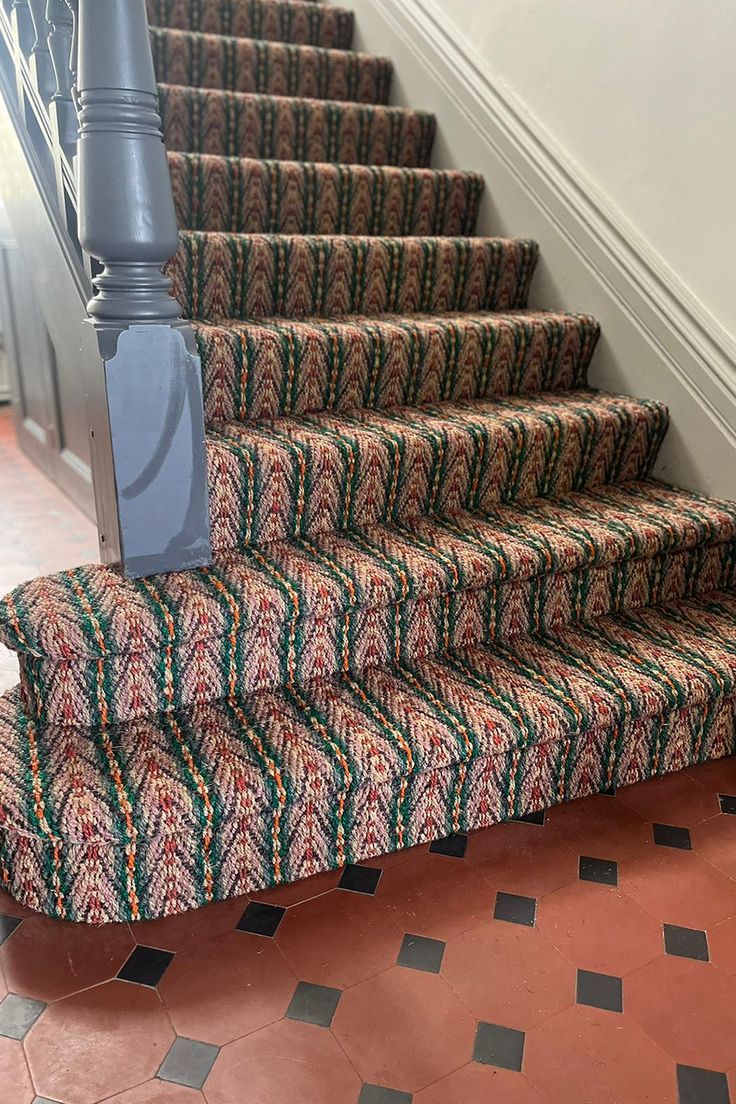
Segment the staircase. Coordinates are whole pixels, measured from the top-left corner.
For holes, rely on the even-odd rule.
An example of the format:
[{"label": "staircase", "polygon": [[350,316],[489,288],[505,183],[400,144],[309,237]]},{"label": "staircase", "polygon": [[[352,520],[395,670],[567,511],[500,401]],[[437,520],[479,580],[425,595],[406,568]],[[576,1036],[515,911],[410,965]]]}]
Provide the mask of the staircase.
[{"label": "staircase", "polygon": [[212,565],[133,580],[111,565],[83,567],[21,586],[0,603],[0,640],[19,654],[21,685],[0,700],[0,866],[4,888],[26,904],[57,918],[98,923],[162,916],[489,824],[734,751],[734,681],[736,677],[736,506],[667,486],[650,477],[669,418],[661,403],[603,393],[586,384],[599,329],[591,316],[530,310],[526,302],[538,252],[533,241],[474,236],[483,182],[476,174],[429,169],[436,120],[423,112],[390,107],[391,61],[350,51],[353,16],[341,8],[292,0],[147,0],[180,245],[168,268],[174,295],[192,322],[202,367]]}]

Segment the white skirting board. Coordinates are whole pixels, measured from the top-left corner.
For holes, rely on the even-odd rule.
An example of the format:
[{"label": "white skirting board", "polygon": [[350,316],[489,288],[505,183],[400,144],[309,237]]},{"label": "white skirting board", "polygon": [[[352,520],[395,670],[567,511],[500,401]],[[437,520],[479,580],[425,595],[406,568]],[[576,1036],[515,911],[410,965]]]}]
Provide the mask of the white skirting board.
[{"label": "white skirting board", "polygon": [[736,343],[630,224],[526,110],[508,86],[501,83],[454,38],[432,0],[351,0],[357,15],[356,48],[387,55],[395,61],[394,103],[434,111],[439,121],[434,160],[435,167],[473,169],[485,175],[487,186],[479,232],[531,236],[541,244],[541,257],[532,291],[532,305],[594,313],[602,323],[603,337],[595,357],[591,385],[660,400],[668,403],[673,421],[655,473],[660,478],[696,490],[736,499]]}]

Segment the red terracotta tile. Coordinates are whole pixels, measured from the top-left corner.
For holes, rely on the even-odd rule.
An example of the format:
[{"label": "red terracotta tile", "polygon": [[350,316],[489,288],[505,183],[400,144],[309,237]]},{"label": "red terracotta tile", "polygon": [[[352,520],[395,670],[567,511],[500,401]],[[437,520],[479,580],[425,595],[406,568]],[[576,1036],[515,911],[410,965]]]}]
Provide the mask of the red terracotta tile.
[{"label": "red terracotta tile", "polygon": [[205,1099],[202,1093],[188,1088],[155,1079],[107,1099],[104,1104],[204,1104]]},{"label": "red terracotta tile", "polygon": [[672,956],[662,956],[625,979],[624,1005],[627,1016],[638,1022],[651,1038],[678,1063],[726,1072],[736,1066],[736,1007],[733,976],[715,965]]},{"label": "red terracotta tile", "polygon": [[526,1038],[523,1070],[530,1082],[541,1093],[547,1104],[675,1104],[676,1092],[674,1064],[634,1022],[618,1014],[575,1005],[532,1029]]},{"label": "red terracotta tile", "polygon": [[490,1104],[494,1102],[501,1104],[545,1104],[544,1100],[530,1084],[523,1074],[476,1063],[470,1063],[413,1096],[413,1104]]},{"label": "red terracotta tile", "polygon": [[336,887],[342,875],[342,869],[322,873],[296,882],[266,889],[250,895],[252,900],[271,904],[286,908],[309,900],[328,892]]},{"label": "red terracotta tile", "polygon": [[179,1035],[216,1045],[222,1045],[266,1025],[284,1015],[298,981],[272,940],[236,931],[179,953],[169,967],[159,985],[159,992]]},{"label": "red terracotta tile", "polygon": [[509,923],[491,922],[450,940],[446,948],[441,971],[443,977],[468,1007],[476,1019],[523,1030],[559,1011],[575,1000],[575,970],[537,929]]},{"label": "red terracotta tile", "polygon": [[222,1049],[208,1078],[205,1089],[208,1104],[234,1104],[238,1101],[249,1104],[354,1104],[360,1092],[360,1079],[331,1033],[323,1028],[288,1020],[282,1020],[233,1043]]},{"label": "red terracotta tile", "polygon": [[736,913],[736,883],[691,852],[651,845],[636,856],[619,864],[619,887],[660,921],[705,930]]},{"label": "red terracotta tile", "polygon": [[380,856],[370,857],[363,860],[359,864],[387,870],[418,859],[428,851],[428,844],[424,843],[410,848],[406,848]]},{"label": "red terracotta tile", "polygon": [[100,927],[56,921],[45,917],[36,916],[25,920],[0,949],[0,960],[10,991],[46,1002],[54,1001],[115,977],[135,945],[128,924],[107,925]]},{"label": "red terracotta tile", "polygon": [[691,839],[694,852],[709,863],[730,877],[736,879],[736,816],[719,814],[692,829]]},{"label": "red terracotta tile", "polygon": [[736,915],[709,930],[707,934],[710,958],[715,965],[736,975]]},{"label": "red terracotta tile", "polygon": [[578,881],[542,899],[537,907],[537,925],[551,943],[577,968],[623,976],[661,954],[663,950],[662,924],[635,902],[614,887],[583,881]]},{"label": "red terracotta tile", "polygon": [[56,1002],[47,1009],[26,1038],[24,1045],[38,1095],[69,1104],[91,1104],[153,1078],[174,1038],[172,1027],[155,990],[119,981],[112,981]]},{"label": "red terracotta tile", "polygon": [[393,924],[386,910],[375,897],[342,890],[338,890],[289,909],[277,932],[276,941],[300,980],[340,988],[346,988],[395,964],[404,932]]},{"label": "red terracotta tile", "polygon": [[481,873],[494,888],[508,892],[537,897],[559,888],[577,877],[577,858],[559,837],[549,832],[546,825],[542,827],[516,822],[506,822],[470,836],[466,859],[471,867]]},{"label": "red terracotta tile", "polygon": [[158,920],[144,921],[131,924],[131,931],[138,944],[176,952],[182,951],[234,930],[248,904],[249,897],[243,896]]},{"label": "red terracotta tile", "polygon": [[638,783],[617,791],[615,800],[634,810],[639,816],[648,821],[691,827],[720,812],[716,795],[682,772],[677,772]]},{"label": "red terracotta tile", "polygon": [[440,976],[396,967],[351,988],[343,994],[332,1024],[332,1031],[365,1082],[383,1085],[406,1092],[416,1092],[468,1062],[471,1056],[476,1026],[475,1020],[461,1001]]},{"label": "red terracotta tile", "polygon": [[636,852],[651,841],[651,827],[632,810],[608,796],[597,795],[551,808],[547,814],[546,830],[559,836],[577,854],[619,861],[623,858]]},{"label": "red terracotta tile", "polygon": [[492,915],[494,895],[486,880],[462,860],[436,855],[425,855],[411,863],[389,869],[384,873],[378,888],[377,897],[387,910],[395,925],[402,931],[445,940],[489,919]]},{"label": "red terracotta tile", "polygon": [[717,760],[713,760],[687,769],[685,773],[701,785],[717,793],[725,792],[730,793],[736,793],[736,755]]},{"label": "red terracotta tile", "polygon": [[31,1104],[35,1095],[23,1050],[22,1043],[0,1037],[0,1098],[4,1104]]}]

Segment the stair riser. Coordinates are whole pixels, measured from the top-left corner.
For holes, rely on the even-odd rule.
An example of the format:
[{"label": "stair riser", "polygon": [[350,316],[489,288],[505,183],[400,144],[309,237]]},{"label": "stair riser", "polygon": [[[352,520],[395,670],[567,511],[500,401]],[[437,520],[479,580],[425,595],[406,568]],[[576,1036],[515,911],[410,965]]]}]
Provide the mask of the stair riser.
[{"label": "stair riser", "polygon": [[223,596],[223,625],[204,641],[191,641],[153,652],[118,654],[96,660],[48,661],[20,655],[21,685],[28,714],[40,722],[96,726],[121,722],[169,710],[220,700],[233,694],[240,696],[290,683],[301,686],[346,670],[357,672],[397,662],[411,664],[421,657],[480,644],[507,641],[529,632],[554,632],[571,623],[588,622],[612,612],[637,609],[735,585],[736,579],[736,541],[725,544],[537,578],[487,586],[341,615],[338,622],[327,610],[301,616],[295,589],[282,597],[282,609],[240,610]]},{"label": "stair riser", "polygon": [[498,315],[479,320],[434,318],[430,328],[408,320],[375,324],[354,322],[336,326],[246,324],[227,330],[202,323],[194,327],[203,368],[206,420],[234,421],[327,410],[375,409],[408,404],[428,404],[443,400],[459,401],[543,390],[574,389],[585,385],[589,365],[598,337],[598,324],[590,317],[548,316],[506,317]]},{"label": "stair riser", "polygon": [[275,42],[153,29],[151,35],[154,66],[158,80],[172,84],[240,92],[372,104],[388,104],[392,75],[392,64],[387,60],[362,54]]},{"label": "stair riser", "polygon": [[273,41],[278,41],[340,49],[350,49],[355,24],[353,13],[344,9],[299,3],[277,2],[272,0],[164,0],[146,0],[150,24],[185,30]]},{"label": "stair riser", "polygon": [[180,249],[167,268],[185,316],[195,319],[219,318],[332,317],[348,314],[370,315],[444,311],[511,310],[525,306],[538,252],[537,244],[523,239],[367,238],[234,237],[193,232],[180,235]]},{"label": "stair riser", "polygon": [[252,96],[160,85],[159,92],[165,142],[169,149],[250,158],[271,158],[303,161],[375,164],[425,168],[429,163],[436,129],[435,116],[393,108],[370,108],[357,105]]},{"label": "stair riser", "polygon": [[[264,718],[256,731],[249,726],[258,703],[237,714],[225,704],[177,719],[175,738],[164,720],[144,724],[115,751],[113,761],[141,765],[134,772],[142,785],[151,760],[162,760],[165,774],[182,771],[171,752],[179,744],[192,752],[200,776],[214,781],[241,763],[240,808],[228,808],[228,820],[207,834],[213,811],[191,781],[188,801],[169,808],[165,819],[157,809],[158,835],[139,839],[134,846],[101,842],[69,844],[0,828],[8,891],[26,906],[57,918],[97,923],[152,919],[260,889],[446,836],[451,831],[466,832],[605,790],[735,753],[736,705],[733,696],[708,700],[579,732],[477,758],[466,765],[440,767],[404,777],[369,782],[350,793],[337,763],[333,779],[313,775],[308,793],[289,798],[287,788],[266,793],[263,772],[253,770],[255,732],[266,735],[266,748],[281,746],[284,729],[290,727],[283,714]],[[63,743],[69,764],[100,761],[88,735],[78,730],[37,732],[37,744]],[[0,744],[24,762],[28,723],[6,705],[0,715]],[[476,698],[461,712],[472,721],[472,731],[491,737],[499,721],[498,713]],[[333,730],[344,732],[365,728],[365,715],[342,706],[331,717]],[[44,792],[49,812],[62,807],[71,784],[63,774]],[[304,716],[294,711],[293,728],[304,730]],[[193,830],[189,805],[203,813]],[[418,697],[416,708],[426,714],[426,704]]]},{"label": "stair riser", "polygon": [[371,526],[383,522],[406,524],[423,516],[456,514],[460,511],[488,511],[500,503],[524,502],[607,484],[642,480],[649,475],[668,424],[663,407],[612,401],[593,410],[581,395],[578,410],[556,401],[515,404],[483,418],[455,407],[457,421],[444,420],[441,428],[429,418],[384,419],[370,429],[357,422],[313,423],[313,433],[301,433],[299,440],[266,426],[250,429],[240,437],[212,435],[208,441],[209,490],[213,548],[220,551]]},{"label": "stair riser", "polygon": [[333,234],[401,236],[473,235],[483,188],[482,178],[466,174],[402,170],[383,167],[345,166],[309,163],[205,158],[170,154],[169,159],[178,224],[180,228],[238,233]]}]

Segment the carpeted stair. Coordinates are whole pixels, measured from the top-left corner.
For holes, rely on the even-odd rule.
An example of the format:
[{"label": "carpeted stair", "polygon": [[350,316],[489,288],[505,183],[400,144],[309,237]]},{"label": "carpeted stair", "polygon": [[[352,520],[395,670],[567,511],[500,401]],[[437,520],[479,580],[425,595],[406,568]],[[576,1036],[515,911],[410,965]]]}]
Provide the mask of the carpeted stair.
[{"label": "carpeted stair", "polygon": [[0,870],[4,887],[29,906],[59,918],[104,922],[169,914],[509,817],[734,751],[734,685],[736,677],[736,506],[667,486],[650,478],[669,419],[661,403],[590,390],[587,374],[599,331],[592,317],[527,309],[538,247],[528,240],[475,237],[483,180],[473,173],[429,169],[436,120],[429,114],[389,106],[392,63],[350,51],[353,16],[341,8],[292,0],[148,0],[181,245],[170,267],[174,290],[194,324],[203,367],[214,562],[210,569],[134,581],[96,565],[23,584],[0,604],[0,639],[19,654],[21,686],[0,700]]}]

